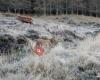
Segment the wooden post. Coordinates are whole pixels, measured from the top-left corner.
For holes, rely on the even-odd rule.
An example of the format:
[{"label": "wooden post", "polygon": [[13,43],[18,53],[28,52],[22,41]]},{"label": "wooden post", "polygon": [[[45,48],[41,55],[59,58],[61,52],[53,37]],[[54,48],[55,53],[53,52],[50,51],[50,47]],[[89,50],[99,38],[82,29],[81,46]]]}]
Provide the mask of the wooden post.
[{"label": "wooden post", "polygon": [[8,7],[8,13],[10,13],[10,9]]},{"label": "wooden post", "polygon": [[96,16],[97,17],[98,17],[97,12],[97,4],[96,6],[96,14],[95,12]]},{"label": "wooden post", "polygon": [[81,8],[82,12],[82,16],[83,14],[83,8]]},{"label": "wooden post", "polygon": [[52,8],[51,4],[51,0],[50,1],[50,16],[51,14]]},{"label": "wooden post", "polygon": [[23,14],[25,14],[24,9],[23,10]]},{"label": "wooden post", "polygon": [[89,10],[89,16],[91,16],[91,10]]},{"label": "wooden post", "polygon": [[44,0],[44,17],[46,14],[46,0]]},{"label": "wooden post", "polygon": [[67,2],[68,4],[67,0],[66,1],[66,14],[68,14],[67,11]]},{"label": "wooden post", "polygon": [[14,9],[14,13],[16,14],[16,9]]},{"label": "wooden post", "polygon": [[72,4],[71,8],[72,12],[73,15],[73,10],[74,6],[73,5],[74,5],[74,1],[72,0]]},{"label": "wooden post", "polygon": [[56,0],[56,15],[58,15],[58,0]]},{"label": "wooden post", "polygon": [[78,16],[78,7],[76,7],[76,13]]},{"label": "wooden post", "polygon": [[18,13],[20,14],[20,7]]}]

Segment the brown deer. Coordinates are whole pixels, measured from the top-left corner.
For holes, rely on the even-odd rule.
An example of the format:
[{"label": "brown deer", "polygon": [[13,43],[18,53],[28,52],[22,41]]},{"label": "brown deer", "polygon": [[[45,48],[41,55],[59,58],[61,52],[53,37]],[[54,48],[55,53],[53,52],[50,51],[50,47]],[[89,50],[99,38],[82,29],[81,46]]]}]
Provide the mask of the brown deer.
[{"label": "brown deer", "polygon": [[18,20],[24,23],[28,23],[32,24],[32,20],[33,22],[32,17],[28,16],[23,16],[19,15],[18,17],[17,15],[17,20]]},{"label": "brown deer", "polygon": [[50,39],[46,37],[41,37],[41,38],[37,40],[36,45],[42,45],[47,46],[56,45],[57,43],[58,42],[54,39],[56,38],[50,38]]}]

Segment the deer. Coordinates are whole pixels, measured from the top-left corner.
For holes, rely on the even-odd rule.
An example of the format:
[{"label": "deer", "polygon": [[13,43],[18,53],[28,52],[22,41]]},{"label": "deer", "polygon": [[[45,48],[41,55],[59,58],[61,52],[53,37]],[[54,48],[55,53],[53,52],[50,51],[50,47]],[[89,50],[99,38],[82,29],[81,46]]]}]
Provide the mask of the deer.
[{"label": "deer", "polygon": [[24,16],[18,15],[17,17],[17,21],[18,20],[24,23],[28,23],[32,24],[33,19],[31,18],[33,17],[28,16]]}]

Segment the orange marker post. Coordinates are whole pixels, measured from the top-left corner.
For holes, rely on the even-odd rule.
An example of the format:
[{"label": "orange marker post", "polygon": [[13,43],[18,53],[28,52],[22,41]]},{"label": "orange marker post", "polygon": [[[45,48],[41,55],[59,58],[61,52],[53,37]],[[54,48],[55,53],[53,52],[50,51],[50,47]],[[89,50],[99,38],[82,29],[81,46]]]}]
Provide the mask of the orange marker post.
[{"label": "orange marker post", "polygon": [[36,48],[36,49],[35,53],[39,56],[43,56],[44,54],[44,49],[42,48]]},{"label": "orange marker post", "polygon": [[36,45],[34,49],[33,49],[35,53],[39,56],[43,56],[44,54],[44,47],[43,49],[42,45]]}]

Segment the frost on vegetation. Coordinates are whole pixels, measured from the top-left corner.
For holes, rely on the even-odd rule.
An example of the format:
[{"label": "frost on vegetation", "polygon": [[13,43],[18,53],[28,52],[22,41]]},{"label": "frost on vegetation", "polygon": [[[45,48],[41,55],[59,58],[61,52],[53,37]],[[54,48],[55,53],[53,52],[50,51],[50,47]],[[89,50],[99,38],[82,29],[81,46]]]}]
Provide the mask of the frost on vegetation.
[{"label": "frost on vegetation", "polygon": [[[58,25],[59,24],[55,23],[52,21],[47,22],[42,20],[36,19],[34,19],[34,24],[30,26],[29,24],[19,22],[14,18],[10,18],[11,20],[10,22],[9,18],[5,18],[3,19],[4,20],[0,19],[0,30],[2,33],[0,32],[0,55],[1,53],[0,60],[0,80],[99,80],[100,78],[100,48],[100,44],[99,27],[93,25],[92,27],[85,27],[88,25],[78,25],[74,24],[74,26],[73,26],[69,24],[62,23]],[[47,47],[49,48],[46,49],[49,50],[44,56],[40,57],[36,56],[38,55],[33,55],[32,51],[28,42],[27,43],[27,38],[34,43],[36,42],[36,39],[38,39],[44,36],[45,35],[51,37],[55,37],[58,43],[52,48]],[[90,33],[95,34],[96,30],[98,34],[99,35],[92,36],[94,35],[86,35],[87,33],[92,34]],[[12,54],[8,54],[8,52],[10,53]],[[70,23],[73,24],[73,23],[74,22]],[[13,23],[12,21],[13,19]]]}]

